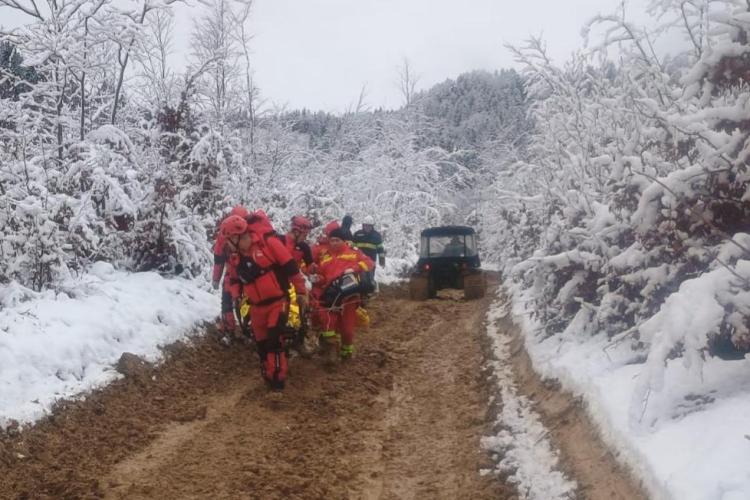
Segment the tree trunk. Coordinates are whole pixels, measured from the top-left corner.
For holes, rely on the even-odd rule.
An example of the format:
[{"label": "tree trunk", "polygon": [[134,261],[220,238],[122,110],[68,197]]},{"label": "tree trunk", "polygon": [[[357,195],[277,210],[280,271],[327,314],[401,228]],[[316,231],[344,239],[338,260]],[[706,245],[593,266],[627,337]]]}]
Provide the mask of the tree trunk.
[{"label": "tree trunk", "polygon": [[[114,97],[113,106],[111,116],[111,124],[114,125],[118,108],[119,98],[124,80],[124,76],[129,59],[130,52],[134,43],[135,39],[133,36],[130,41],[125,52],[124,57],[122,55],[122,47],[119,48],[118,53],[118,60],[120,64],[120,71]],[[139,24],[143,24],[147,13],[149,9],[147,1],[144,1],[143,8],[140,19]]]},{"label": "tree trunk", "polygon": [[84,64],[81,72],[80,83],[80,97],[81,101],[80,122],[80,131],[79,136],[81,141],[83,141],[85,137],[85,108],[86,104],[85,87],[86,67],[87,55],[88,20],[88,16],[84,22],[84,53],[83,58]]}]

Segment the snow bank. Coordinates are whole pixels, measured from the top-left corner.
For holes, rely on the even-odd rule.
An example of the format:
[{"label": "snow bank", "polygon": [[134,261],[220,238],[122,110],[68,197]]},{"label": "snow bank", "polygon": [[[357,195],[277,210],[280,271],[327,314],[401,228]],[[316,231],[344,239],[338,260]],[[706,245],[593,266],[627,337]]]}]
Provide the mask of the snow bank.
[{"label": "snow bank", "polygon": [[[645,396],[642,410],[634,419],[632,399],[649,373],[642,354],[635,353],[625,341],[615,345],[603,334],[588,336],[577,330],[586,326],[575,320],[563,334],[543,339],[534,334],[541,330],[525,308],[530,298],[519,289],[511,288],[514,318],[525,332],[525,344],[536,371],[544,377],[558,379],[565,389],[582,397],[605,442],[620,452],[619,456],[643,482],[651,498],[689,500],[736,500],[750,498],[750,359],[730,362],[709,358],[702,363],[702,370],[697,370],[682,358],[667,360],[663,367],[659,388],[653,387]],[[706,308],[705,302],[696,301],[695,308]]]},{"label": "snow bank", "polygon": [[32,422],[45,415],[57,399],[71,397],[114,380],[118,375],[113,367],[123,352],[131,352],[151,361],[159,360],[161,347],[182,338],[200,321],[213,319],[219,310],[219,296],[202,290],[193,282],[181,279],[166,279],[155,273],[127,273],[116,271],[107,263],[96,263],[87,276],[66,284],[61,292],[35,293],[13,284],[0,288],[0,427],[5,427],[11,418],[23,423]]},{"label": "snow bank", "polygon": [[492,344],[494,358],[491,363],[502,406],[495,423],[497,428],[501,429],[497,435],[482,438],[482,447],[496,454],[499,459],[497,467],[498,471],[509,475],[509,481],[516,484],[521,498],[532,500],[572,499],[577,485],[558,470],[558,455],[547,438],[548,431],[543,425],[538,415],[533,411],[532,404],[526,397],[518,394],[513,378],[510,359],[510,350],[511,337],[502,335],[497,326],[497,321],[506,316],[509,312],[496,301],[490,308],[487,317],[487,334]]},{"label": "snow bank", "polygon": [[386,257],[386,266],[376,266],[376,279],[380,285],[390,285],[397,284],[407,279],[410,271],[416,264],[417,258],[415,257],[411,259],[390,258]]}]

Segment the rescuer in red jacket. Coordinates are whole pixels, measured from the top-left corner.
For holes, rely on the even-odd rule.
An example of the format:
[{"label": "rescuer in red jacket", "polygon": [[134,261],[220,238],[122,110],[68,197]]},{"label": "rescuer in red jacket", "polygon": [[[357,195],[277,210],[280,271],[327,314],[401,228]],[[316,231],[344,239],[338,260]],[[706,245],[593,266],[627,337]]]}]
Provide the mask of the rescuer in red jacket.
[{"label": "rescuer in red jacket", "polygon": [[238,257],[236,272],[242,287],[242,295],[248,299],[252,306],[250,310],[251,322],[261,364],[261,373],[272,389],[280,390],[284,388],[288,370],[285,335],[289,306],[288,290],[291,282],[295,289],[300,306],[306,306],[307,298],[304,279],[293,257],[275,233],[266,214],[260,210],[247,217],[246,230],[237,241]]},{"label": "rescuer in red jacket", "polygon": [[312,224],[305,216],[295,215],[291,220],[290,229],[288,233],[280,237],[303,272],[313,263],[313,257],[311,248],[306,240],[312,228]]},{"label": "rescuer in red jacket", "polygon": [[316,264],[326,252],[328,248],[328,237],[331,232],[336,229],[338,229],[341,227],[337,221],[331,221],[324,227],[323,234],[318,238],[317,243],[313,246],[312,251],[313,260]]},{"label": "rescuer in red jacket", "polygon": [[[234,336],[234,332],[236,328],[236,322],[234,312],[233,296],[239,296],[239,284],[235,279],[234,283],[226,274],[223,281],[221,300],[222,327],[225,334],[230,339]],[[219,288],[228,258],[232,251],[227,247],[226,240],[221,230],[221,225],[213,248],[214,258],[214,264],[212,270],[212,285],[215,290]],[[237,205],[231,211],[227,218],[233,216],[237,216],[244,219],[249,215],[249,211],[243,206]],[[233,286],[235,289],[234,293],[230,290]]]},{"label": "rescuer in red jacket", "polygon": [[329,232],[327,248],[316,264],[316,273],[314,281],[314,288],[320,304],[322,327],[323,331],[321,335],[324,349],[328,351],[328,358],[334,360],[339,356],[343,359],[349,359],[355,350],[353,346],[356,322],[356,310],[360,303],[360,294],[370,292],[366,274],[373,267],[373,262],[362,252],[349,246],[345,241],[346,234],[339,227]]},{"label": "rescuer in red jacket", "polygon": [[[312,228],[312,223],[305,216],[296,215],[291,218],[290,230],[284,235],[279,237],[294,258],[301,272],[306,275],[310,273],[313,263],[312,249],[306,240]],[[290,293],[292,301],[290,305],[290,319],[289,323],[294,329],[292,345],[296,350],[304,356],[311,354],[308,343],[306,343],[310,317],[308,308],[295,301],[296,297]]]},{"label": "rescuer in red jacket", "polygon": [[[312,283],[317,277],[317,264],[327,252],[328,248],[328,236],[330,232],[341,227],[337,221],[330,221],[324,228],[323,232],[318,238],[316,243],[312,248],[313,264],[308,272]],[[327,320],[327,316],[320,303],[320,295],[323,291],[318,287],[313,286],[310,296],[311,300],[311,313],[312,326],[319,331]]]}]

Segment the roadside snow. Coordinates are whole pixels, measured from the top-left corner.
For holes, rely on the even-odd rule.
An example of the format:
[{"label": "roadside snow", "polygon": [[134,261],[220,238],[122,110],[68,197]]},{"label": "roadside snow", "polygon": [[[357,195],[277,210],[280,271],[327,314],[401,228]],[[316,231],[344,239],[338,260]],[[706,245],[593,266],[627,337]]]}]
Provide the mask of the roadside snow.
[{"label": "roadside snow", "polygon": [[498,460],[497,471],[509,475],[509,481],[516,484],[521,498],[532,500],[572,499],[577,485],[558,470],[558,455],[546,437],[547,431],[534,411],[531,402],[524,396],[518,394],[511,370],[510,337],[499,331],[496,322],[510,312],[497,300],[490,308],[487,315],[487,334],[492,344],[494,358],[491,363],[502,405],[495,423],[496,428],[501,429],[497,435],[482,438],[482,446],[494,454]]},{"label": "roadside snow", "polygon": [[202,290],[193,282],[181,279],[166,279],[155,273],[127,273],[114,270],[110,264],[96,263],[88,275],[66,284],[62,292],[34,293],[15,284],[0,287],[0,427],[6,427],[11,419],[24,423],[30,423],[45,415],[57,399],[71,397],[108,383],[119,376],[113,367],[123,352],[131,352],[153,362],[160,358],[160,347],[185,337],[198,322],[215,318],[219,309],[219,296]]},{"label": "roadside snow", "polygon": [[409,272],[416,263],[416,258],[410,259],[403,259],[386,257],[386,266],[376,266],[376,280],[381,285],[394,285],[408,279]]},{"label": "roadside snow", "polygon": [[[682,500],[737,500],[750,498],[750,359],[728,362],[710,358],[704,360],[701,370],[696,370],[682,359],[668,360],[664,365],[659,386],[647,391],[643,400],[635,401],[641,409],[634,418],[634,398],[648,373],[644,359],[632,351],[627,342],[614,345],[602,334],[592,336],[580,332],[587,325],[573,321],[567,331],[558,336],[540,339],[533,333],[541,330],[523,306],[532,300],[520,290],[511,288],[514,319],[524,330],[526,348],[538,373],[544,377],[559,380],[565,389],[582,397],[605,442],[619,452],[619,456],[643,482],[651,498]],[[705,302],[695,301],[696,309],[707,308]]]}]

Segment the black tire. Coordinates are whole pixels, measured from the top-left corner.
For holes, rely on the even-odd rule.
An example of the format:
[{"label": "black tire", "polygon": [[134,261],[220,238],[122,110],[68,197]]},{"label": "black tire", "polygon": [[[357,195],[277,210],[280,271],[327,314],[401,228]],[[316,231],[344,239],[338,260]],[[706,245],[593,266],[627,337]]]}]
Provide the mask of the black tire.
[{"label": "black tire", "polygon": [[430,277],[429,279],[428,277],[428,298],[433,299],[437,297],[438,288],[436,283],[434,277]]},{"label": "black tire", "polygon": [[427,300],[430,296],[430,281],[428,277],[424,276],[413,276],[410,281],[409,288],[410,296],[411,300],[420,301]]},{"label": "black tire", "polygon": [[467,274],[464,278],[464,298],[467,300],[472,300],[484,297],[486,290],[486,283],[484,273]]},{"label": "black tire", "polygon": [[465,279],[464,275],[458,274],[455,280],[455,288],[460,290],[464,289],[465,283],[464,281]]}]

